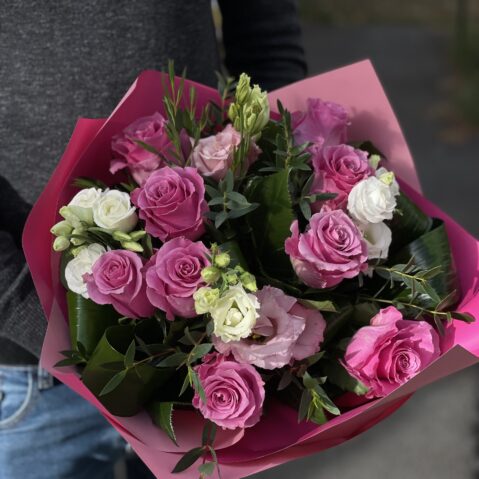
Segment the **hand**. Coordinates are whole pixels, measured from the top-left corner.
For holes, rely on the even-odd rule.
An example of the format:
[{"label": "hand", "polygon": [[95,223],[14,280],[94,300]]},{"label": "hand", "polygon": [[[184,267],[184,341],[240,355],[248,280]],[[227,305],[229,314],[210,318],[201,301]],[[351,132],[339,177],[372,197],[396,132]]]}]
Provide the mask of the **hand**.
[{"label": "hand", "polygon": [[9,181],[0,174],[0,229],[11,234],[17,246],[21,248],[21,236],[26,219],[31,209],[31,205],[22,198],[9,182]]}]

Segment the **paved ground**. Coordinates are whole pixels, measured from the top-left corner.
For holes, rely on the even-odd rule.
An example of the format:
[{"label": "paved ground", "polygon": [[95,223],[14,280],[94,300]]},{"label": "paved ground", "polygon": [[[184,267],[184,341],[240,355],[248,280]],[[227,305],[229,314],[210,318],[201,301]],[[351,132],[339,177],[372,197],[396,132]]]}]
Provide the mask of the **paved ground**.
[{"label": "paved ground", "polygon": [[[441,109],[443,80],[451,74],[451,66],[448,62],[446,40],[443,36],[413,28],[362,28],[346,29],[305,26],[305,39],[311,74],[320,72],[365,58],[371,58],[381,78],[409,141],[426,195],[448,212],[472,232],[479,234],[478,208],[479,188],[475,185],[479,179],[479,137],[471,138],[460,143],[448,144],[442,140],[444,124],[434,113]],[[478,368],[471,368],[420,391],[398,412],[371,430],[341,446],[258,475],[256,479],[288,478],[300,475],[302,479],[340,478],[345,479],[398,479],[411,478],[460,479],[479,478],[477,459],[478,449],[479,399]]]}]

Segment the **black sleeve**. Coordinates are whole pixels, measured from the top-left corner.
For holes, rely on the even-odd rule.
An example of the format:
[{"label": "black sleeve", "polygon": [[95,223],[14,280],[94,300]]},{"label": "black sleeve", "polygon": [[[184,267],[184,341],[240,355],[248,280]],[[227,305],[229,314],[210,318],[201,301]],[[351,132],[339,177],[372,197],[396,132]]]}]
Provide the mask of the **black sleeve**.
[{"label": "black sleeve", "polygon": [[268,90],[272,90],[303,78],[307,71],[303,47],[301,41],[301,30],[297,9],[296,0],[218,0],[223,18],[223,39],[225,51],[225,63],[230,74],[236,77],[243,72],[250,74],[253,82]]},{"label": "black sleeve", "polygon": [[0,263],[2,267],[0,271],[0,336],[16,343],[35,356],[39,357],[46,327],[46,323],[23,253],[16,245],[11,234],[0,230]]},{"label": "black sleeve", "polygon": [[0,336],[24,348],[35,356],[39,357],[46,326],[46,322],[21,248],[21,236],[24,224],[30,209],[30,205],[24,201],[6,179],[0,175],[0,315]]}]

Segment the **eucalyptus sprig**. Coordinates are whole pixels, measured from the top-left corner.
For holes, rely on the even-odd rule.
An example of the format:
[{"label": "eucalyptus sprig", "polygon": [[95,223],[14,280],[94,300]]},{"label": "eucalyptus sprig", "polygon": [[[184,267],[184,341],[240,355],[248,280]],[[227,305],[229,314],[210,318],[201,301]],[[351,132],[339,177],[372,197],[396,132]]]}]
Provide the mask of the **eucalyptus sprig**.
[{"label": "eucalyptus sprig", "polygon": [[207,193],[210,199],[208,203],[210,210],[206,216],[214,222],[215,228],[219,229],[227,220],[239,218],[255,210],[260,205],[257,203],[250,203],[245,196],[235,190],[235,183],[233,171],[229,170],[224,179],[220,180],[216,188],[210,184],[205,185]]}]

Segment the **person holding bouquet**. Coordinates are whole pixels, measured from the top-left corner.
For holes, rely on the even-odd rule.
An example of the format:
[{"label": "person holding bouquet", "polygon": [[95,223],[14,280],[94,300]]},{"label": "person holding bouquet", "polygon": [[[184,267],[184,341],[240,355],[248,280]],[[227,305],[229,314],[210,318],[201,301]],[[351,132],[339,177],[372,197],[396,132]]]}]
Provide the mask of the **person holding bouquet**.
[{"label": "person holding bouquet", "polygon": [[[162,69],[169,58],[174,58],[178,69],[187,68],[189,78],[210,85],[215,85],[215,71],[221,68],[209,0],[178,2],[174,0],[97,2],[93,1],[50,3],[8,0],[2,10],[2,25],[0,29],[0,100],[2,149],[0,153],[0,402],[0,468],[4,479],[105,478],[113,477],[113,463],[124,454],[124,443],[93,408],[63,385],[58,384],[38,366],[38,360],[46,325],[21,248],[22,228],[29,211],[53,171],[77,117],[85,112],[92,117],[106,116],[140,71],[148,68]],[[220,0],[226,66],[232,76],[246,70],[264,88],[273,89],[303,78],[306,72],[295,0],[247,0],[239,3],[228,0]]]}]

